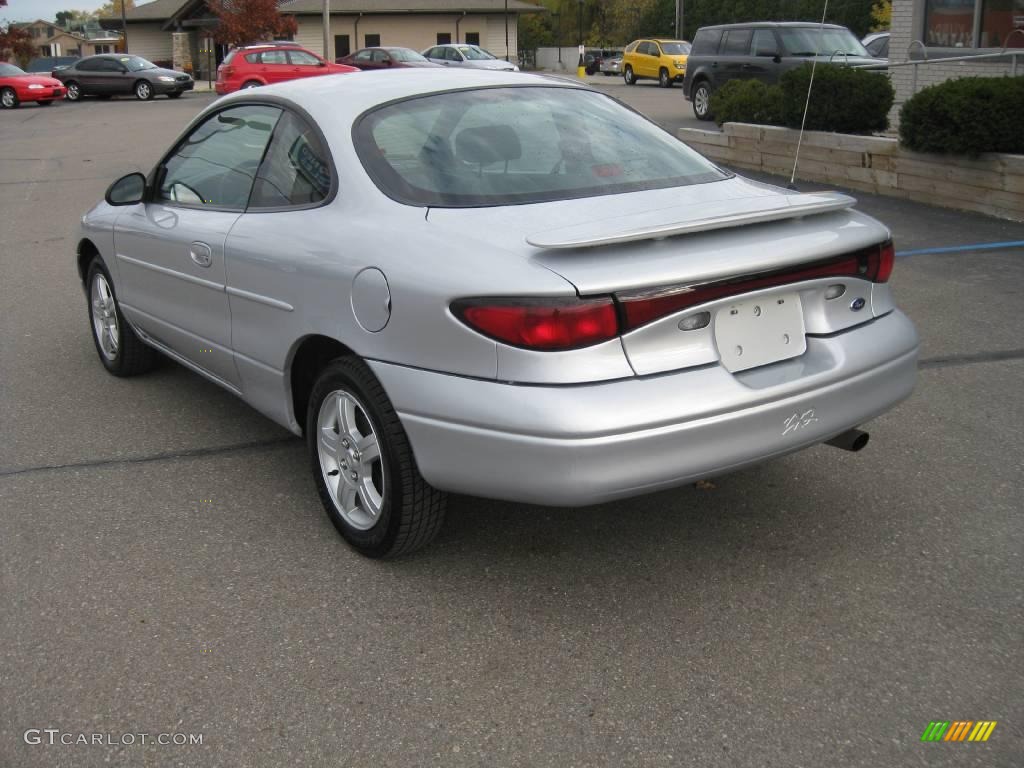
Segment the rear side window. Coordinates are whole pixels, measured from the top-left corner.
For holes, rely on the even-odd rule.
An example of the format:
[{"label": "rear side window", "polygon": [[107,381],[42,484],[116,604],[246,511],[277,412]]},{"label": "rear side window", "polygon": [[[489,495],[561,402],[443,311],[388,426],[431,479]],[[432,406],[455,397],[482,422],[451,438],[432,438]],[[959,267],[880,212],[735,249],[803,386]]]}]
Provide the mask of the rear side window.
[{"label": "rear side window", "polygon": [[235,49],[230,51],[223,60],[221,64],[229,65],[234,58],[238,51],[239,50]]},{"label": "rear side window", "polygon": [[748,54],[751,42],[752,34],[752,30],[735,29],[727,31],[721,46],[721,54],[726,55],[739,56]]},{"label": "rear side window", "polygon": [[778,54],[778,46],[773,32],[768,29],[759,29],[754,31],[751,52],[755,56],[774,56]]},{"label": "rear side window", "polygon": [[691,55],[713,55],[717,53],[722,34],[721,30],[707,29],[703,29],[697,31],[693,44]]},{"label": "rear side window", "polygon": [[328,154],[319,137],[302,119],[286,111],[277,124],[271,144],[259,169],[248,208],[275,208],[312,205],[323,201],[330,193],[332,177]]},{"label": "rear side window", "polygon": [[626,46],[625,53],[631,53],[636,49],[638,44],[634,41]]},{"label": "rear side window", "polygon": [[494,206],[558,200],[701,183],[726,178],[724,174],[666,132],[607,96],[595,92],[565,88],[532,86],[467,90],[412,98],[371,111],[358,120],[354,133],[356,150],[369,175],[385,194],[403,203],[421,206],[458,207]]},{"label": "rear side window", "polygon": [[281,50],[269,50],[258,54],[260,58],[260,63],[268,65],[285,65],[288,63],[286,51]]},{"label": "rear side window", "polygon": [[209,117],[194,130],[165,161],[162,168],[157,198],[170,203],[193,207],[206,207],[222,210],[243,210],[248,201],[256,173],[281,111],[275,107],[248,105],[225,110]]}]

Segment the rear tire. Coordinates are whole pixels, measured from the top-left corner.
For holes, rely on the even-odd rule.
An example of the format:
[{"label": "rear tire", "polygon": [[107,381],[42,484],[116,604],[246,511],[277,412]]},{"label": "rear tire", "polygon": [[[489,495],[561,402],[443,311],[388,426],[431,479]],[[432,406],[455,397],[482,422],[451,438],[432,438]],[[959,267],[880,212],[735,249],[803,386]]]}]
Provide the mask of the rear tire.
[{"label": "rear tire", "polygon": [[261,87],[263,84],[258,81],[253,80],[247,81],[241,86],[241,89],[245,89]]},{"label": "rear tire", "polygon": [[7,109],[14,109],[18,107],[20,103],[16,93],[13,88],[5,87],[0,90],[0,107]]},{"label": "rear tire", "polygon": [[347,543],[360,553],[370,558],[389,558],[409,553],[430,543],[440,530],[447,503],[447,495],[429,486],[419,473],[407,436],[397,415],[379,382],[365,363],[352,355],[335,359],[322,371],[312,389],[306,416],[306,437],[312,470],[320,499],[331,522]]},{"label": "rear tire", "polygon": [[665,88],[671,88],[673,84],[672,80],[667,69],[662,67],[659,72],[659,83],[660,87]]},{"label": "rear tire", "polygon": [[711,89],[707,81],[701,81],[695,86],[692,97],[693,109],[695,115],[699,120],[706,121],[713,119],[710,106]]},{"label": "rear tire", "polygon": [[66,100],[73,102],[77,102],[82,98],[82,94],[80,86],[76,81],[71,80],[65,83],[66,91]]},{"label": "rear tire", "polygon": [[95,256],[86,272],[87,305],[94,344],[101,362],[110,374],[120,377],[128,377],[142,374],[154,368],[158,361],[158,353],[139,339],[124,318],[119,306],[111,277],[100,257]]},{"label": "rear tire", "polygon": [[154,90],[152,84],[145,80],[138,80],[133,87],[133,91],[137,99],[141,101],[148,101],[153,99],[154,95]]},{"label": "rear tire", "polygon": [[631,66],[627,66],[624,71],[623,75],[624,79],[626,85],[636,85],[636,79],[633,70]]}]

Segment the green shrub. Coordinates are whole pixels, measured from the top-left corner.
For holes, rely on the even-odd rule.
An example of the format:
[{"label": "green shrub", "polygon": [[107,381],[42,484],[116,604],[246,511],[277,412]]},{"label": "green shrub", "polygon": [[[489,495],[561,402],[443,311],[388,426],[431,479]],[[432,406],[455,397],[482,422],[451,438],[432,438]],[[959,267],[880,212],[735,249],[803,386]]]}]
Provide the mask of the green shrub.
[{"label": "green shrub", "polygon": [[713,93],[711,100],[711,110],[715,120],[720,125],[725,122],[736,122],[775,125],[781,125],[782,109],[782,90],[777,86],[767,86],[760,80],[733,80],[728,82],[719,90]]},{"label": "green shrub", "polygon": [[[805,126],[807,130],[827,131],[854,134],[868,134],[885,130],[888,126],[888,113],[894,101],[894,89],[885,73],[832,64],[820,64],[815,68],[813,85]],[[800,128],[812,69],[809,63],[804,66],[787,72],[781,78],[783,121],[789,128]]]},{"label": "green shrub", "polygon": [[905,103],[901,109],[899,131],[901,142],[910,149],[922,152],[961,154],[972,156],[985,152],[1024,153],[1024,77],[968,77],[924,88]]}]

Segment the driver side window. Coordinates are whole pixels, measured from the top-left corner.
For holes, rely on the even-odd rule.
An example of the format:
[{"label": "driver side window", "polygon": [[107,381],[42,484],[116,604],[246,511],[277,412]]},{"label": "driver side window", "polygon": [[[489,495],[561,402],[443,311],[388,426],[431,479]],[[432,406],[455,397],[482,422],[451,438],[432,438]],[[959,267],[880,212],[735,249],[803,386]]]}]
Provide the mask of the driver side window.
[{"label": "driver side window", "polygon": [[256,173],[281,111],[275,107],[250,105],[228,109],[211,116],[191,133],[165,161],[155,198],[162,202],[190,207],[206,207],[219,210],[245,210]]}]

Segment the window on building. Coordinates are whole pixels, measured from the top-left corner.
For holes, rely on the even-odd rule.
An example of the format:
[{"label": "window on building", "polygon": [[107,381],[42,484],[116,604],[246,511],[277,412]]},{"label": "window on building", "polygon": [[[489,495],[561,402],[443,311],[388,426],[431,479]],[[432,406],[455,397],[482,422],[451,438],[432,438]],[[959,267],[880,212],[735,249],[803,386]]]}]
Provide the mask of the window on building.
[{"label": "window on building", "polygon": [[465,35],[465,43],[471,45],[480,45],[480,32],[467,32]]},{"label": "window on building", "polygon": [[[1024,29],[1024,0],[925,0],[925,14],[923,39],[927,46],[958,48],[1001,48],[1005,44],[1014,48],[1024,48],[1024,32],[1007,39],[1014,29]],[[974,29],[979,29],[979,35],[975,39]]]},{"label": "window on building", "polygon": [[349,35],[335,35],[334,39],[335,45],[335,56],[339,58],[341,57],[348,56],[351,52]]},{"label": "window on building", "polygon": [[451,37],[451,33],[444,32],[446,33],[437,33],[436,38],[436,43],[439,45],[450,44],[452,41]]},{"label": "window on building", "polygon": [[55,34],[56,31],[54,27],[47,27],[47,38],[52,38]]},{"label": "window on building", "polygon": [[365,47],[377,47],[381,45],[381,38],[380,34],[365,34]]},{"label": "window on building", "polygon": [[[1024,48],[1024,0],[983,0],[981,13],[980,36],[980,47],[1001,48],[1005,45],[1015,48]],[[1016,29],[1022,30],[1008,40],[1007,38]]]}]

